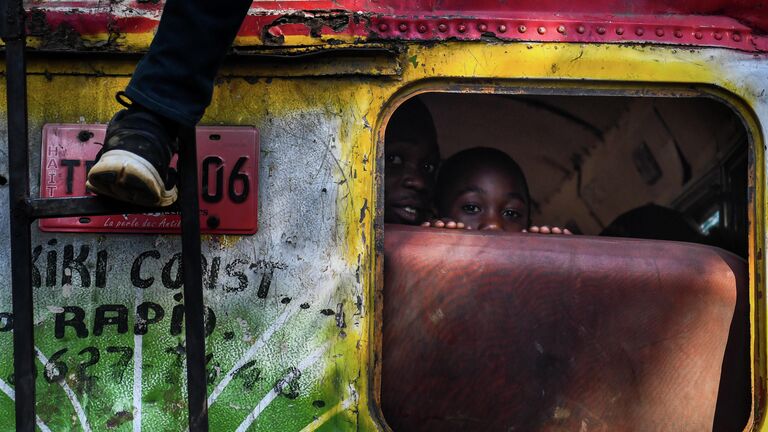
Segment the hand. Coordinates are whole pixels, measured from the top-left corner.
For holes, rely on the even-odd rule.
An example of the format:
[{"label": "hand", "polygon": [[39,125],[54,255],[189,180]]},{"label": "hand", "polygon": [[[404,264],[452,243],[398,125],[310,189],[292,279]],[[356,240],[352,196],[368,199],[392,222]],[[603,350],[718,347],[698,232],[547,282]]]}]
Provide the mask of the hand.
[{"label": "hand", "polygon": [[572,232],[566,228],[554,227],[550,227],[545,225],[540,227],[536,226],[532,226],[526,230],[523,230],[523,232],[537,233],[542,234],[555,234],[572,235]]},{"label": "hand", "polygon": [[461,222],[457,222],[449,219],[432,219],[432,220],[424,222],[420,225],[423,227],[446,228],[447,229],[471,229],[465,226],[465,224]]}]

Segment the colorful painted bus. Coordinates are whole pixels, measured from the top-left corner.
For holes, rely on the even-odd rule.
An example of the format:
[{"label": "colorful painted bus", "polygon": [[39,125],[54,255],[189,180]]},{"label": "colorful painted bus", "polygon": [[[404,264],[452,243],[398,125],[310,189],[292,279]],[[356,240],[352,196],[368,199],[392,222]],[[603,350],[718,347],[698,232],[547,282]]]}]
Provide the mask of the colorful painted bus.
[{"label": "colorful painted bus", "polygon": [[[617,1],[391,0],[255,0],[216,81],[213,101],[196,131],[204,317],[186,315],[178,209],[135,214],[130,211],[39,219],[31,228],[29,287],[11,287],[17,234],[8,222],[19,204],[35,216],[35,202],[85,196],[84,178],[117,105],[112,96],[126,85],[161,18],[162,0],[37,0],[24,2],[29,165],[9,164],[13,87],[9,20],[2,25],[6,60],[0,85],[9,95],[0,118],[0,199],[0,255],[0,431],[32,424],[40,431],[183,431],[198,413],[189,410],[185,324],[189,318],[205,324],[204,424],[189,430],[239,431],[454,430],[459,431],[766,430],[766,391],[765,136],[768,126],[768,3],[758,0]],[[525,174],[532,223],[564,227],[580,235],[499,234],[394,224],[385,218],[387,173],[402,157],[387,153],[387,131],[405,102],[417,99],[431,114],[440,156],[434,165],[416,167],[440,176],[439,163],[474,147],[489,147],[511,155]],[[31,292],[34,364],[20,372],[13,362],[13,339],[22,337],[11,294]],[[15,202],[8,180],[28,167],[31,201]],[[35,392],[28,418],[17,419],[17,388],[22,381]],[[407,202],[399,212],[417,213]]]}]

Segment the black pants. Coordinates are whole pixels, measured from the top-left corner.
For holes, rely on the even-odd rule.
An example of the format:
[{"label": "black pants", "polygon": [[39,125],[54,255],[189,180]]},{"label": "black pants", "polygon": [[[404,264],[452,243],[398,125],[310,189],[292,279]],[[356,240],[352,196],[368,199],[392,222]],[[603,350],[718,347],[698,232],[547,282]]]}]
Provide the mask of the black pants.
[{"label": "black pants", "polygon": [[194,126],[200,119],[211,100],[213,89],[213,81],[223,58],[235,37],[253,0],[167,0],[157,32],[151,44],[149,51],[139,63],[126,90],[127,95],[134,101],[157,113],[187,126]]}]

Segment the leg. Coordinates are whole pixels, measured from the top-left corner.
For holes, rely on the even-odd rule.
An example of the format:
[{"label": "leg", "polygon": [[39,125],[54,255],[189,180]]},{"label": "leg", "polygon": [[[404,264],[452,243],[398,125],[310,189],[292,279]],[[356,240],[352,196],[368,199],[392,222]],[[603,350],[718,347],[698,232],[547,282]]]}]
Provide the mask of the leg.
[{"label": "leg", "polygon": [[252,0],[168,0],[156,35],[147,54],[140,62],[124,94],[133,102],[127,103],[118,98],[128,109],[118,112],[110,122],[103,147],[97,156],[97,162],[89,172],[87,184],[88,189],[98,194],[144,206],[168,206],[177,199],[177,190],[169,176],[170,159],[176,151],[179,125],[194,126],[202,116],[211,99],[214,79],[222,60],[233,40],[250,5]]},{"label": "leg", "polygon": [[211,99],[214,79],[223,58],[231,44],[251,4],[252,0],[168,0],[156,35],[146,56],[141,60],[126,90],[126,95],[135,102],[156,113],[187,126],[194,126],[202,116]]}]

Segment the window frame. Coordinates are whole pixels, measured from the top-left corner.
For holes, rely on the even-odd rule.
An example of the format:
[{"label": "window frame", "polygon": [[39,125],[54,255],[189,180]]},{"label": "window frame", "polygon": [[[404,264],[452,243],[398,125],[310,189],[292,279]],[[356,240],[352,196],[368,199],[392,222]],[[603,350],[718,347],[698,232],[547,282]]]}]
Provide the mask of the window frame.
[{"label": "window frame", "polygon": [[376,163],[375,180],[376,206],[374,230],[375,240],[374,257],[373,312],[370,382],[370,412],[386,430],[391,430],[381,410],[381,372],[384,287],[384,252],[383,248],[384,224],[384,132],[393,113],[408,99],[428,93],[523,95],[546,96],[585,96],[675,98],[710,98],[726,106],[740,119],[745,131],[747,166],[747,218],[749,287],[750,374],[752,386],[750,417],[743,430],[757,430],[765,421],[768,380],[768,355],[766,350],[768,331],[765,294],[766,274],[761,269],[765,245],[766,191],[765,164],[765,150],[760,118],[746,101],[736,94],[722,87],[712,84],[669,84],[649,82],[613,82],[597,81],[490,79],[458,79],[443,78],[421,80],[402,88],[383,104],[375,132]]}]

